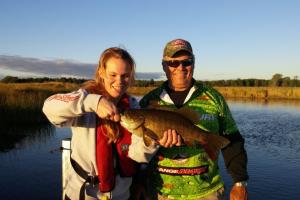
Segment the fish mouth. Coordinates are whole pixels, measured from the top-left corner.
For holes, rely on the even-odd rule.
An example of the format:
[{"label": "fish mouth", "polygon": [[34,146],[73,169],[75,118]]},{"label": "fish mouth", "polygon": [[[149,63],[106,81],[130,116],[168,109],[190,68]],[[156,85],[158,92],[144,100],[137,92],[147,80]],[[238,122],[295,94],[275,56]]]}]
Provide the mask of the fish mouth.
[{"label": "fish mouth", "polygon": [[123,112],[119,112],[120,118],[120,123],[125,123],[126,120],[124,119],[126,118],[125,111],[121,111]]},{"label": "fish mouth", "polygon": [[120,119],[119,123],[120,121],[121,126],[126,127],[127,125],[127,124],[124,120],[123,118],[122,120],[122,114],[119,115],[121,115]]},{"label": "fish mouth", "polygon": [[126,125],[127,125],[125,121],[122,120],[122,117],[120,120],[120,124],[124,127],[126,127]]},{"label": "fish mouth", "polygon": [[123,120],[125,119],[122,120],[122,116],[121,115],[120,122],[121,126],[127,129],[128,131],[133,132],[133,130],[137,127],[132,126],[132,123],[131,122],[126,120],[127,119]]}]

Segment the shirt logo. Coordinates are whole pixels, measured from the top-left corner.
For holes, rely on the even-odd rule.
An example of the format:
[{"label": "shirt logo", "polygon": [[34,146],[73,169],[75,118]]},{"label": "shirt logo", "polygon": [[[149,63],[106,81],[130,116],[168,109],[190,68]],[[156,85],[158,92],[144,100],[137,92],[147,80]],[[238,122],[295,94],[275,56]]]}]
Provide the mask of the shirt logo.
[{"label": "shirt logo", "polygon": [[161,174],[178,175],[199,175],[207,172],[208,170],[208,165],[205,165],[203,166],[191,168],[180,168],[164,167],[160,166],[159,165],[158,170]]},{"label": "shirt logo", "polygon": [[129,150],[129,144],[121,144],[121,150],[124,154],[125,153]]},{"label": "shirt logo", "polygon": [[209,114],[202,114],[200,118],[200,120],[214,121],[216,119],[215,115]]},{"label": "shirt logo", "polygon": [[76,94],[57,94],[55,95],[54,95],[47,100],[48,101],[50,101],[54,99],[57,100],[61,101],[66,102],[74,101],[80,98],[80,96]]}]

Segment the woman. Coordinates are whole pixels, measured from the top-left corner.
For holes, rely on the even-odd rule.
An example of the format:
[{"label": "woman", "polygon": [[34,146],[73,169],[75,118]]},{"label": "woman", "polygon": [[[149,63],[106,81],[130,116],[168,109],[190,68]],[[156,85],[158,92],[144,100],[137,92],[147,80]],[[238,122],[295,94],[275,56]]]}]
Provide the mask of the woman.
[{"label": "woman", "polygon": [[[132,181],[132,177],[136,172],[136,162],[148,162],[151,157],[156,151],[158,147],[154,145],[147,147],[145,146],[142,138],[131,134],[119,125],[120,117],[119,112],[126,109],[139,107],[137,101],[132,97],[126,94],[126,91],[134,79],[135,67],[135,62],[127,51],[120,48],[113,47],[105,50],[101,55],[98,67],[96,71],[95,80],[86,82],[80,90],[66,94],[57,94],[50,97],[45,101],[43,110],[50,122],[59,127],[71,127],[72,132],[71,153],[71,162],[72,166],[67,176],[67,185],[65,189],[66,199],[120,199],[124,200],[129,198],[129,188]],[[171,139],[177,134],[167,130],[164,137],[159,141],[161,145],[170,146],[179,142],[175,139]]]}]

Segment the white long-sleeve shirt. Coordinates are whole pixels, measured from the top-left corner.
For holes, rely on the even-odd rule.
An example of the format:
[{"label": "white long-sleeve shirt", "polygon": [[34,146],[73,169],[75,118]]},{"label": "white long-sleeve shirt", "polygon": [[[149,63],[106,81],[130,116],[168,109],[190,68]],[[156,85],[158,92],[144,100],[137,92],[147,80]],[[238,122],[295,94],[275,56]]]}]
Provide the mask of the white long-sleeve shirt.
[{"label": "white long-sleeve shirt", "polygon": [[[96,114],[95,114],[101,95],[93,94],[88,94],[86,90],[80,88],[79,90],[65,94],[56,94],[51,96],[44,102],[43,111],[51,123],[58,127],[70,127],[72,131],[71,150],[71,156],[85,171],[89,172],[91,176],[96,176],[98,173],[96,161]],[[132,143],[129,145],[128,156],[132,159],[138,162],[148,162],[158,149],[158,147],[153,145],[153,146],[146,147],[142,138],[133,134],[131,139]],[[67,174],[67,185],[65,189],[67,196],[72,199],[79,199],[79,191],[84,181],[72,168]],[[129,189],[132,179],[129,177],[125,178],[117,175],[116,180],[116,184],[112,192],[112,198],[115,200],[124,200],[129,198]],[[86,199],[94,199],[101,198],[102,194],[98,189],[98,184],[93,188],[90,184],[86,189],[87,194]],[[138,108],[138,102],[133,97],[129,97],[130,107],[133,108]]]}]

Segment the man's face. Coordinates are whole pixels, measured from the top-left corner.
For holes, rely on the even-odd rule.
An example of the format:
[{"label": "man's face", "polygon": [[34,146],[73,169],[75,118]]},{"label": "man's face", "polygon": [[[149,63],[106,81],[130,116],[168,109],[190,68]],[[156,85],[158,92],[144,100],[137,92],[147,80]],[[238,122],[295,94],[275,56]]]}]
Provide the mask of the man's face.
[{"label": "man's face", "polygon": [[177,91],[182,91],[187,89],[191,86],[192,82],[194,67],[194,59],[192,55],[185,53],[183,54],[179,54],[172,57],[165,57],[164,60],[163,64],[163,68],[165,72],[169,83],[169,87],[174,90]]}]

